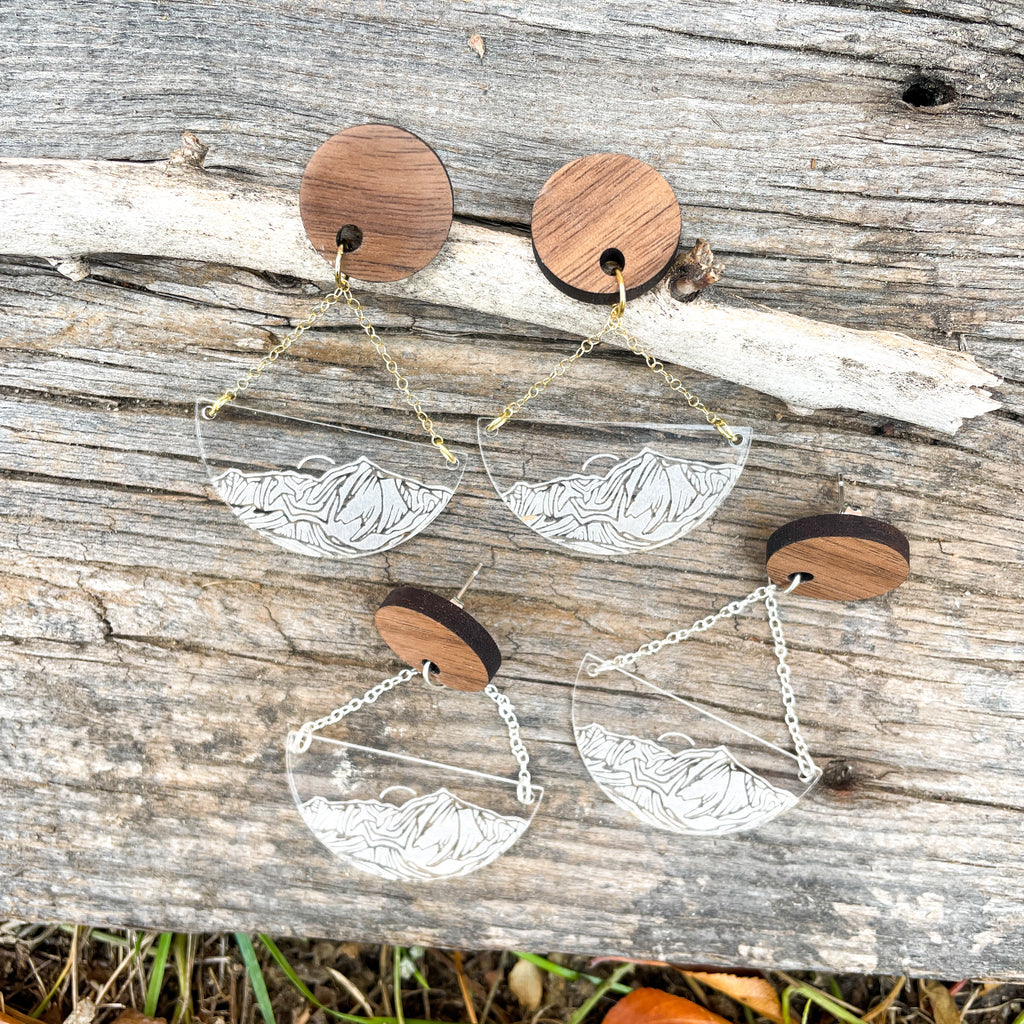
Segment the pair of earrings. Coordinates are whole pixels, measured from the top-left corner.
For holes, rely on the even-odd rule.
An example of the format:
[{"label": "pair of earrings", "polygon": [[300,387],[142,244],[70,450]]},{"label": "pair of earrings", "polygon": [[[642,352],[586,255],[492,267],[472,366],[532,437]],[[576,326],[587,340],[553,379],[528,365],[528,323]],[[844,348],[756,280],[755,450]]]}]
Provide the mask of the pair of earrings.
[{"label": "pair of earrings", "polygon": [[[289,334],[218,398],[196,403],[196,428],[200,451],[215,491],[243,523],[285,549],[310,556],[349,558],[383,552],[418,534],[445,510],[465,470],[466,456],[445,441],[350,289],[349,275],[368,281],[396,281],[426,266],[442,248],[452,223],[453,201],[449,177],[437,155],[415,135],[388,125],[365,125],[336,134],[319,148],[306,169],[300,191],[300,212],[312,245],[334,265],[336,287]],[[606,324],[496,416],[478,421],[479,448],[494,489],[519,521],[555,544],[589,555],[620,555],[670,544],[709,517],[730,492],[748,458],[750,430],[730,427],[622,327],[627,300],[653,287],[668,269],[678,244],[682,214],[671,188],[661,175],[637,159],[606,153],[572,161],[548,179],[534,206],[532,232],[537,263],[549,281],[578,300],[614,303]],[[351,311],[430,440],[429,445],[254,409],[236,401],[305,332],[339,302]],[[707,421],[705,426],[513,420],[559,376],[611,334],[617,336]]]},{"label": "pair of earrings", "polygon": [[[794,806],[821,776],[801,732],[777,598],[795,592],[810,597],[845,601],[879,596],[902,584],[909,571],[909,544],[900,530],[867,516],[814,515],[786,524],[768,537],[766,558],[769,583],[689,626],[607,660],[586,653],[572,691],[572,722],[577,749],[591,778],[612,801],[649,825],[684,835],[720,836],[761,826]],[[496,642],[461,604],[468,583],[452,601],[413,587],[392,590],[376,614],[377,629],[387,644],[409,667],[339,708],[289,734],[286,744],[288,778],[299,812],[315,836],[343,862],[391,880],[418,881],[464,875],[490,864],[526,832],[544,791],[533,783],[514,708],[491,682],[502,661]],[[461,691],[483,691],[499,708],[519,770],[516,781],[320,733],[416,676]],[[669,668],[667,680],[637,675],[637,663],[739,614],[760,601],[766,606],[788,739],[765,735],[764,716],[755,705],[737,722],[724,717],[721,699],[709,703],[699,685],[680,686],[678,668]],[[376,740],[394,730],[377,722]]]}]

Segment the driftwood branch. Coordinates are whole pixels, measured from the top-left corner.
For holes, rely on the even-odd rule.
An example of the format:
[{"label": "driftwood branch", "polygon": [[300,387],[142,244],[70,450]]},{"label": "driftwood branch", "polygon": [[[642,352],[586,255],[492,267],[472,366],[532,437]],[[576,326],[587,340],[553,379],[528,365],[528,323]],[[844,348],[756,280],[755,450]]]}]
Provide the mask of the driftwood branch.
[{"label": "driftwood branch", "polygon": [[[89,253],[112,252],[215,262],[329,283],[330,268],[310,247],[298,216],[295,193],[248,183],[235,176],[206,173],[200,165],[206,149],[189,137],[167,165],[28,159],[0,159],[0,254],[46,258],[73,280],[87,275]],[[682,303],[673,297],[668,282],[628,305],[626,324],[659,357],[776,396],[801,413],[823,408],[844,408],[878,414],[953,434],[969,418],[999,407],[986,389],[999,381],[965,353],[945,350],[894,332],[855,330],[716,297]],[[544,280],[535,264],[527,237],[457,221],[441,254],[429,267],[403,282],[366,289],[538,324],[570,333],[588,333],[601,322],[601,311],[565,297]]]}]

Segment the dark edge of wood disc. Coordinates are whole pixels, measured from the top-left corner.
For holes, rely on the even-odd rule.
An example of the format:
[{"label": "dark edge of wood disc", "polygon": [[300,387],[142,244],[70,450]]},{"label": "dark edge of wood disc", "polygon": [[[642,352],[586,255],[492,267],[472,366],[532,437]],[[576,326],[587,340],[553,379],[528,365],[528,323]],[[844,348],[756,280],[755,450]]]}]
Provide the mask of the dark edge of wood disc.
[{"label": "dark edge of wood disc", "polygon": [[[629,284],[630,262],[627,257],[624,276],[627,280],[625,293],[627,300],[635,299],[658,285],[673,264],[679,249],[679,239],[682,227],[682,214],[675,192],[665,178],[654,168],[635,157],[619,153],[594,153],[572,160],[555,170],[544,183],[534,203],[531,219],[531,245],[535,260],[546,279],[560,291],[580,301],[597,305],[609,305],[619,301],[619,292],[614,275],[608,275],[608,290],[594,291],[580,287],[563,278],[544,261],[536,242],[538,207],[550,198],[550,190],[559,188],[563,178],[573,167],[605,158],[622,159],[648,176],[647,188],[663,193],[663,199],[672,198],[671,208],[675,215],[675,225],[671,239],[666,242],[666,257],[663,265],[647,272],[646,279]],[[580,220],[581,214],[577,213],[561,223],[561,230],[571,243],[595,228]],[[643,217],[629,216],[638,230],[652,230],[652,219],[656,221],[670,206],[664,206],[653,216],[649,210]],[[583,206],[582,216],[586,214],[589,199],[590,209],[595,209],[590,187],[575,195],[574,207]],[[617,197],[633,211],[630,201],[643,187],[635,182]],[[545,222],[545,238],[558,234],[551,225]],[[610,238],[604,248],[614,248],[618,239]],[[607,208],[599,205],[596,209],[603,211]]]},{"label": "dark edge of wood disc", "polygon": [[[766,564],[770,563],[773,557],[785,548],[801,542],[832,538],[850,538],[884,546],[894,552],[906,564],[906,572],[893,577],[892,585],[871,596],[880,596],[901,585],[909,572],[910,558],[910,546],[907,537],[895,526],[872,517],[853,514],[828,513],[805,517],[787,523],[775,530],[769,537],[766,544]],[[810,580],[796,587],[794,593],[827,599],[840,599],[830,594],[816,593],[815,580]],[[772,578],[778,586],[787,586],[791,578]],[[769,576],[773,575],[769,564]]]},{"label": "dark edge of wood disc", "polygon": [[[385,608],[395,606],[407,609],[425,616],[455,634],[480,660],[490,682],[499,670],[502,660],[500,650],[490,633],[470,614],[449,600],[429,591],[410,586],[393,589],[378,608],[378,613]],[[404,660],[413,668],[420,669],[423,665]],[[444,683],[444,673],[442,665],[438,681]],[[389,642],[382,632],[382,637]]]},{"label": "dark edge of wood disc", "polygon": [[[531,246],[535,260],[546,280],[562,292],[579,301],[594,305],[613,305],[619,301],[619,292],[604,294],[580,290],[565,283],[544,264],[531,238]],[[632,288],[626,288],[626,299],[630,301],[648,292],[659,284],[674,262],[678,251],[678,245],[676,250],[670,255],[664,267],[653,277]]]}]

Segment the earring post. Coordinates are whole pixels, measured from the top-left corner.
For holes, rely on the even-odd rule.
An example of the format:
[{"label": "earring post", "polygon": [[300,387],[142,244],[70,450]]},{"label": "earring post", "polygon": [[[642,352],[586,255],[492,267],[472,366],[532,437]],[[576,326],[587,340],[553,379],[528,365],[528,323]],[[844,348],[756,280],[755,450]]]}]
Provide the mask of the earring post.
[{"label": "earring post", "polygon": [[482,561],[476,567],[469,578],[462,587],[455,597],[451,599],[451,603],[462,609],[464,606],[462,599],[464,595],[479,574],[483,567]]}]

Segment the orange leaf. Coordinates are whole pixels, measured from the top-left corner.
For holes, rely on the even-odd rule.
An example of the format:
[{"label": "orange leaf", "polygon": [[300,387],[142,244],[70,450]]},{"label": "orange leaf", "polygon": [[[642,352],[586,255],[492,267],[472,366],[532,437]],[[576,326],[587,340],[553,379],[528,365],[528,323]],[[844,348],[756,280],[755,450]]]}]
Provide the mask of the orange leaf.
[{"label": "orange leaf", "polygon": [[742,1005],[747,1007],[755,1014],[777,1023],[782,1024],[782,1009],[778,995],[772,984],[762,977],[750,976],[739,976],[727,973],[713,973],[686,971],[686,975],[721,992]]},{"label": "orange leaf", "polygon": [[722,1017],[687,999],[652,988],[638,988],[618,1001],[606,1015],[603,1024],[732,1024]]}]

